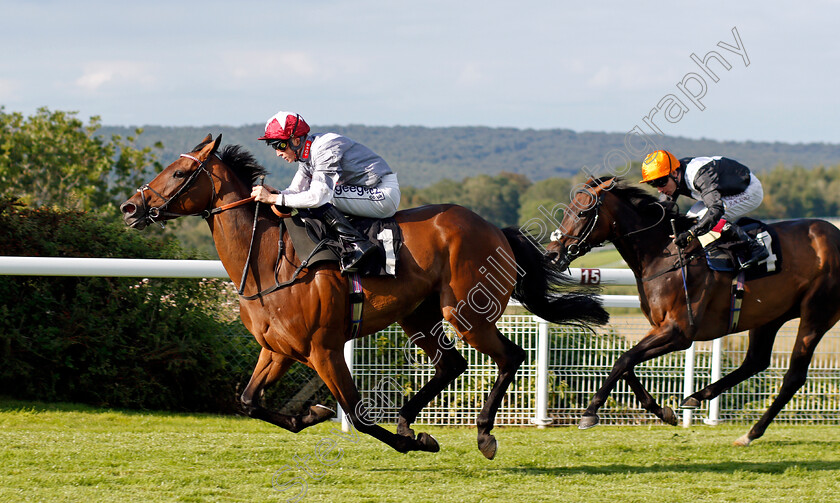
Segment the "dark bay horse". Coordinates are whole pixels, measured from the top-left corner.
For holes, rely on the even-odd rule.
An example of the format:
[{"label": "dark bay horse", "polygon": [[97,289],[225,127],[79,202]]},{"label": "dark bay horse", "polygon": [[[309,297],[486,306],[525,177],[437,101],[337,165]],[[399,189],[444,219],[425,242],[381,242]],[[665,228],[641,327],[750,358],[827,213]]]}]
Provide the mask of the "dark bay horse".
[{"label": "dark bay horse", "polygon": [[[732,279],[735,273],[711,271],[703,257],[686,263],[686,287],[678,261],[678,253],[672,238],[671,219],[675,219],[678,232],[688,227],[689,221],[672,206],[666,206],[640,188],[625,185],[616,178],[589,180],[586,189],[577,193],[548,249],[549,253],[561,267],[567,267],[570,261],[606,241],[611,241],[636,276],[642,310],[652,326],[645,338],[621,356],[585,411],[579,427],[583,429],[597,425],[597,413],[620,378],[624,378],[644,407],[664,421],[676,425],[677,419],[670,407],[660,407],[639,381],[633,370],[637,364],[674,351],[687,349],[693,342],[716,339],[728,334]],[[782,271],[747,282],[737,331],[749,329],[749,345],[745,359],[739,368],[683,400],[682,407],[695,408],[768,367],[777,330],[788,320],[801,318],[788,370],[778,395],[757,423],[734,444],[745,446],[763,435],[768,425],[804,383],[815,348],[823,336],[840,318],[840,230],[823,220],[803,219],[772,224],[781,243]],[[684,253],[694,254],[700,249],[696,240]],[[688,304],[695,315],[695,324],[688,322]]]},{"label": "dark bay horse", "polygon": [[[190,154],[184,154],[120,206],[127,225],[140,229],[151,223],[189,215],[203,215],[207,220],[222,264],[238,288],[244,269],[248,270],[240,303],[242,321],[262,347],[256,368],[240,400],[247,414],[295,432],[328,419],[335,413],[323,406],[313,406],[305,415],[287,415],[265,409],[259,404],[260,391],[280,378],[296,360],[316,370],[356,429],[375,437],[400,452],[440,450],[436,440],[426,433],[415,434],[410,426],[422,409],[467,368],[467,362],[438,328],[442,319],[450,323],[464,341],[493,359],[500,372],[477,419],[478,445],[483,455],[492,460],[498,445],[490,432],[504,395],[526,355],[523,349],[502,335],[494,325],[512,295],[537,315],[556,323],[606,323],[608,316],[594,296],[584,292],[558,293],[564,278],[539,251],[516,230],[500,230],[467,209],[454,205],[429,206],[398,212],[395,218],[403,231],[398,277],[363,277],[364,314],[359,337],[374,333],[396,322],[435,363],[435,376],[400,409],[396,433],[392,433],[371,421],[343,357],[344,343],[350,339],[349,285],[334,263],[304,268],[295,282],[249,301],[247,297],[290,279],[301,261],[275,215],[263,205],[258,212],[249,200],[251,188],[266,171],[238,146],[219,147],[221,137],[207,136]],[[251,254],[252,225],[257,222]]]}]

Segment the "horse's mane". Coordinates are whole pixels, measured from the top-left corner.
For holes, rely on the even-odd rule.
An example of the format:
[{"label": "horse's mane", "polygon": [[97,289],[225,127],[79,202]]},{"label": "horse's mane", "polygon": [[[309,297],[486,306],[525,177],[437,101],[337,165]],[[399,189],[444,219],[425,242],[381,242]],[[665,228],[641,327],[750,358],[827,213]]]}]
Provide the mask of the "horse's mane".
[{"label": "horse's mane", "polygon": [[[621,200],[625,201],[638,210],[639,215],[646,219],[662,217],[663,207],[666,215],[664,219],[670,227],[670,220],[674,218],[677,230],[684,230],[694,223],[694,219],[681,214],[678,205],[672,202],[663,202],[656,196],[648,192],[637,184],[633,184],[619,177],[615,177],[613,187],[608,191]],[[609,178],[596,178],[589,182],[588,186],[596,186],[611,179]]]},{"label": "horse's mane", "polygon": [[223,163],[229,166],[238,178],[249,187],[255,185],[260,176],[267,176],[267,170],[261,165],[256,160],[252,154],[238,145],[227,145],[222,150],[219,156]]},{"label": "horse's mane", "polygon": [[[255,185],[260,176],[267,176],[267,170],[261,165],[256,160],[252,154],[238,145],[227,145],[217,154],[222,162],[232,169],[235,175],[248,187]],[[202,142],[191,151],[195,152],[201,150],[208,142]]]}]

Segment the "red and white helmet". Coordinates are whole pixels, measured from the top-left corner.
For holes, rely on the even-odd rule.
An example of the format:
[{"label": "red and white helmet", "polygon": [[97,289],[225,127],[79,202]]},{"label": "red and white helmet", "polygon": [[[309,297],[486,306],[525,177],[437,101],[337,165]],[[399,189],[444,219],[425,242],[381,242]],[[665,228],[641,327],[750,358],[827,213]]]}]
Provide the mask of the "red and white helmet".
[{"label": "red and white helmet", "polygon": [[306,135],[310,131],[310,127],[300,115],[293,112],[280,111],[268,119],[265,128],[265,134],[257,140],[271,140],[276,139],[285,140],[294,137],[298,137]]}]

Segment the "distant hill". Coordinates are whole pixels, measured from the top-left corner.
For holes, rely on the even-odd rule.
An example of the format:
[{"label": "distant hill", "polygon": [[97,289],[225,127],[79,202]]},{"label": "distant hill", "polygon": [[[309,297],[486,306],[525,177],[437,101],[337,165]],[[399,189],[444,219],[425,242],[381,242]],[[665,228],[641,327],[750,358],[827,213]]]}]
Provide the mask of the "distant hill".
[{"label": "distant hill", "polygon": [[[314,132],[329,131],[343,134],[367,145],[384,157],[397,173],[402,185],[425,187],[443,179],[460,180],[480,174],[495,175],[502,171],[519,173],[534,181],[555,177],[568,177],[581,172],[583,166],[601,166],[598,173],[604,173],[603,163],[607,152],[624,149],[625,134],[619,133],[587,132],[579,133],[565,129],[542,130],[476,127],[431,128],[412,126],[383,127],[379,126],[345,125],[341,126],[313,126]],[[780,165],[811,167],[822,165],[830,166],[840,164],[840,144],[813,143],[747,142],[700,140],[677,137],[657,138],[659,147],[671,149],[677,157],[705,155],[723,155],[739,160],[758,172]],[[214,125],[198,127],[175,127],[145,126],[137,144],[144,146],[160,141],[166,147],[159,160],[165,165],[175,160],[180,153],[187,152],[208,133],[223,135],[223,144],[240,144],[272,172],[267,183],[280,187],[290,180],[295,168],[274,156],[274,152],[255,139],[262,134],[262,123],[239,127]],[[98,132],[104,135],[119,134],[125,136],[133,134],[134,128],[105,126]]]}]

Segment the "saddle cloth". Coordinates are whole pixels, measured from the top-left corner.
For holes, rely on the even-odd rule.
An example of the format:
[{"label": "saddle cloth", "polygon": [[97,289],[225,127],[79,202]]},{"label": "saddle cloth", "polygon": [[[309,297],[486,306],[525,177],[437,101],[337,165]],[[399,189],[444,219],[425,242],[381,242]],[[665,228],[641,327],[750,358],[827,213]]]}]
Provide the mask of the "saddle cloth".
[{"label": "saddle cloth", "polygon": [[[745,270],[745,279],[750,280],[775,274],[781,270],[782,258],[780,245],[777,233],[770,227],[763,222],[743,216],[737,223],[747,234],[756,239],[766,247],[769,253],[768,258],[754,266]],[[713,244],[705,249],[706,258],[710,269],[717,271],[737,271],[740,267],[733,261],[737,260],[726,246],[729,243],[721,243],[721,245]]]},{"label": "saddle cloth", "polygon": [[[393,218],[379,219],[355,217],[350,216],[348,220],[377,246],[378,252],[362,262],[358,271],[361,276],[396,276],[399,254],[403,241],[401,229]],[[297,255],[302,259],[309,256],[321,240],[326,240],[324,244],[309,260],[309,267],[324,261],[338,262],[343,249],[338,240],[329,232],[327,226],[320,220],[301,216],[296,213],[290,217],[283,218]]]}]

